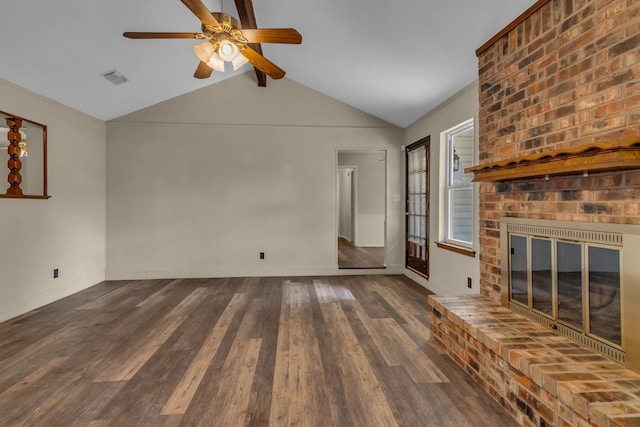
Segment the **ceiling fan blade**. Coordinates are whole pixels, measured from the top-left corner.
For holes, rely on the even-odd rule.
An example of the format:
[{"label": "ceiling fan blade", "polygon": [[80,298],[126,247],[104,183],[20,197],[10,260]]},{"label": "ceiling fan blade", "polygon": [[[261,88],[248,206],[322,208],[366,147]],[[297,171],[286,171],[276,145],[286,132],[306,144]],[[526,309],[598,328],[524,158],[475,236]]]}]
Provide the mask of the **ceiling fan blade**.
[{"label": "ceiling fan blade", "polygon": [[122,36],[132,39],[197,39],[204,38],[204,35],[201,33],[187,33],[165,32],[125,32]]},{"label": "ceiling fan blade", "polygon": [[242,33],[249,43],[275,43],[296,44],[300,44],[302,41],[302,37],[298,31],[292,28],[270,28],[268,29],[241,29]]},{"label": "ceiling fan blade", "polygon": [[268,75],[274,79],[280,79],[284,77],[285,71],[280,68],[251,48],[246,46],[241,52],[249,61],[253,65],[261,71]]},{"label": "ceiling fan blade", "polygon": [[[257,24],[252,0],[235,0],[236,8],[243,28],[250,29],[257,29]],[[266,87],[266,74],[254,66],[254,68],[259,87]],[[262,54],[262,49],[260,43],[252,43],[250,47],[260,54]]]},{"label": "ceiling fan blade", "polygon": [[216,19],[210,12],[204,4],[199,0],[181,0],[183,4],[189,8],[200,20],[204,24],[213,27],[219,27],[220,25]]},{"label": "ceiling fan blade", "polygon": [[201,61],[198,66],[194,74],[194,77],[200,79],[204,79],[208,78],[212,75],[213,71],[213,69],[211,68],[205,63]]}]

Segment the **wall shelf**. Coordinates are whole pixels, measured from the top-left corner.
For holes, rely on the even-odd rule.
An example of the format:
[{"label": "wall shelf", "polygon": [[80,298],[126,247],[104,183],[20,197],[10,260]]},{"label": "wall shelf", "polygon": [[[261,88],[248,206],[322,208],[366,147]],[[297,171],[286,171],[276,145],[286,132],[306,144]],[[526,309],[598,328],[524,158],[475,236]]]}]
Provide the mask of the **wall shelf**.
[{"label": "wall shelf", "polygon": [[495,162],[481,164],[464,169],[466,173],[474,172],[474,182],[497,182],[549,176],[567,175],[616,170],[623,170],[640,168],[640,136],[621,140],[611,141],[600,141],[578,146],[532,154]]}]

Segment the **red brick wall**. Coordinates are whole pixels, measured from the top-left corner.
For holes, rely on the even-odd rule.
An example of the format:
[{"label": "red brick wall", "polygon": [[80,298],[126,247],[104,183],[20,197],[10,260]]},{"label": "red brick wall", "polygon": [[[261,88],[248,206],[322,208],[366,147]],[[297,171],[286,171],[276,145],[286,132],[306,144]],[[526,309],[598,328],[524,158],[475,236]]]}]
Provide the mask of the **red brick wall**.
[{"label": "red brick wall", "polygon": [[[551,0],[490,47],[479,54],[479,162],[483,163],[601,140],[640,135],[640,0]],[[480,184],[480,237],[481,293],[497,300],[503,291],[500,276],[499,219],[503,216],[593,222],[640,224],[640,171],[631,171],[574,176]]]}]

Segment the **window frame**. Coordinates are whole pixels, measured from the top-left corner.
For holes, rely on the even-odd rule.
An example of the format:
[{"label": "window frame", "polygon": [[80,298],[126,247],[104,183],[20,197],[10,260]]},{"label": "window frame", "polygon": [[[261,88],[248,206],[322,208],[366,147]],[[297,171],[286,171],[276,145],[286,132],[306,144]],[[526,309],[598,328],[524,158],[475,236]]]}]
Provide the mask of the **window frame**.
[{"label": "window frame", "polygon": [[[471,156],[474,160],[476,151],[475,147],[476,135],[474,118],[470,118],[443,132],[445,143],[445,158],[444,213],[445,217],[443,238],[441,247],[450,246],[463,249],[457,252],[475,256],[473,249],[475,245],[475,192],[474,184],[471,180],[467,183],[453,184],[453,159],[454,153],[453,138],[458,134],[472,130],[473,136],[471,146],[472,151]],[[452,225],[452,211],[451,207],[452,195],[455,190],[469,190],[471,194],[472,205],[471,210],[471,232],[470,237],[471,241],[465,241],[452,237],[453,226]]]}]

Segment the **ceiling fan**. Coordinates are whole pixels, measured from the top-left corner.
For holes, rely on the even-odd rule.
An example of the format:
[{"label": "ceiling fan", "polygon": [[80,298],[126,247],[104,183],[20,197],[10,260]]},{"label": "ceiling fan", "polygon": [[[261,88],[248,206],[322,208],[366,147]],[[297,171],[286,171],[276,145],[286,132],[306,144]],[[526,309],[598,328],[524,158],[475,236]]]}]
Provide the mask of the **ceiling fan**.
[{"label": "ceiling fan", "polygon": [[[210,12],[201,0],[181,0],[202,23],[201,32],[197,33],[157,32],[124,32],[123,36],[132,39],[177,39],[181,38],[203,40],[203,42],[194,46],[194,51],[200,62],[193,76],[200,79],[209,78],[214,70],[224,71],[225,62],[231,62],[234,70],[249,62],[257,69],[274,79],[279,79],[285,76],[285,71],[262,56],[259,47],[258,43],[271,43],[300,44],[303,38],[294,28],[271,28],[267,29],[243,28],[237,20],[227,14],[220,12]],[[254,44],[259,50],[253,48],[248,44]]]}]

